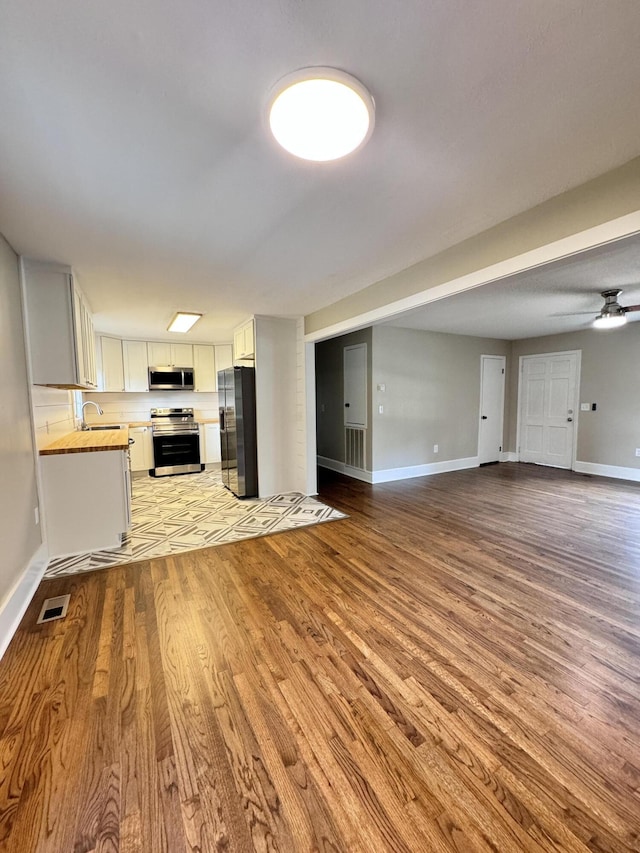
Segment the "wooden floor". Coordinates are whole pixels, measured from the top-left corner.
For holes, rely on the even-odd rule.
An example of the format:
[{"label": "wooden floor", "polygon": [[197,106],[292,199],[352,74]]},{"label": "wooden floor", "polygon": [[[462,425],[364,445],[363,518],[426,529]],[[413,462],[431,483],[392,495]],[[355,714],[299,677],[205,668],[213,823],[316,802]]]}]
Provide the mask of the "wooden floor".
[{"label": "wooden floor", "polygon": [[[335,476],[322,484],[321,498],[351,515],[349,519],[269,537],[43,583],[0,667],[0,850],[27,853],[110,851],[363,851],[367,853],[453,851],[640,851],[640,486],[529,466],[507,464],[374,487]],[[34,625],[43,597],[71,592],[69,617],[46,626]]]}]

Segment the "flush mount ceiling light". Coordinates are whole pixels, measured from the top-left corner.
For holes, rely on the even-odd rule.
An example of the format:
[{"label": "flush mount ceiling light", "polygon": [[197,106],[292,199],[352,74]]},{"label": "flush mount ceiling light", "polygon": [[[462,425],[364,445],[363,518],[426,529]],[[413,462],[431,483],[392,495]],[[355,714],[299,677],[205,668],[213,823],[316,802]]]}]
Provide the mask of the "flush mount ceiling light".
[{"label": "flush mount ceiling light", "polygon": [[270,100],[269,121],[271,132],[280,145],[291,154],[302,159],[318,162],[325,162],[339,159],[363,146],[369,138],[374,126],[375,108],[373,99],[364,86],[354,77],[336,69],[321,67],[313,67],[298,70],[281,79],[275,88]]},{"label": "flush mount ceiling light", "polygon": [[182,312],[178,312],[173,319],[167,329],[168,332],[184,333],[188,332],[192,327],[203,315],[199,313]]},{"label": "flush mount ceiling light", "polygon": [[602,292],[601,294],[605,301],[600,313],[593,321],[593,327],[597,329],[611,329],[625,325],[627,321],[626,313],[628,309],[625,308],[619,304],[618,299],[623,290],[616,289]]}]

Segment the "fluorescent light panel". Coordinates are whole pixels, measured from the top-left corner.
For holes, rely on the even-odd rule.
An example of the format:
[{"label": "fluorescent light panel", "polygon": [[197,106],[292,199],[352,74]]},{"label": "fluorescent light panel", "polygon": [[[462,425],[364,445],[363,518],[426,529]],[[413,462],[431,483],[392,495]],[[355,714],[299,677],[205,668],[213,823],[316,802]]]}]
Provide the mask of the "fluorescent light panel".
[{"label": "fluorescent light panel", "polygon": [[169,332],[184,333],[188,332],[192,327],[203,315],[199,313],[182,312],[178,312],[167,329]]}]

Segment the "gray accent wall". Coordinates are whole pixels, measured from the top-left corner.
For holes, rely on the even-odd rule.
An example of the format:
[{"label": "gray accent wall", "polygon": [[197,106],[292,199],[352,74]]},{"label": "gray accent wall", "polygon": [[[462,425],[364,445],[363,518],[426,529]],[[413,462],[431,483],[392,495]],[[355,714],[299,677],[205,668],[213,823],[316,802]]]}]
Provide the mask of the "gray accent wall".
[{"label": "gray accent wall", "polygon": [[42,542],[40,528],[35,524],[34,509],[38,503],[31,421],[31,407],[29,398],[21,302],[18,257],[4,238],[0,234],[0,362],[3,368],[0,374],[0,468],[2,479],[0,491],[0,541],[2,545],[2,558],[0,562],[0,608],[2,607]]},{"label": "gray accent wall", "polygon": [[[473,457],[477,456],[480,396],[481,354],[510,356],[511,344],[505,341],[439,333],[382,325],[373,327],[373,470],[378,471]],[[380,383],[386,387],[384,391],[377,390]],[[439,449],[437,455],[432,449],[436,443]],[[381,415],[378,410],[379,404],[385,408]]]},{"label": "gray accent wall", "polygon": [[[344,347],[362,343],[367,343],[367,376],[368,390],[367,397],[368,423],[371,423],[372,377],[372,329],[369,327],[346,335],[324,341],[316,344],[316,409],[317,431],[317,455],[343,463],[345,459],[344,418]],[[367,438],[365,452],[365,466],[368,471],[372,470],[372,452],[371,429],[366,429]]]},{"label": "gray accent wall", "polygon": [[509,402],[509,429],[508,450],[517,451],[517,413],[519,356],[575,350],[581,350],[580,402],[597,404],[596,412],[578,412],[578,439],[576,461],[640,469],[640,458],[635,457],[635,449],[640,446],[640,322],[632,322],[622,329],[603,331],[590,329],[580,332],[514,341],[512,345],[513,366],[507,398]]}]

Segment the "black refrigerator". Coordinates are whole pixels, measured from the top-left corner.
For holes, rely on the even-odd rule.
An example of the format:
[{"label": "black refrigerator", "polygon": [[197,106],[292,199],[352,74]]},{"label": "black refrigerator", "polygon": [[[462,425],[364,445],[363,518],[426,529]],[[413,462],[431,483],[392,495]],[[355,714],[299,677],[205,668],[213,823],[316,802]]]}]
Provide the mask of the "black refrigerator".
[{"label": "black refrigerator", "polygon": [[223,484],[239,498],[258,497],[256,422],[255,389],[255,369],[251,367],[233,367],[218,372],[218,396],[220,419],[221,464]]}]

